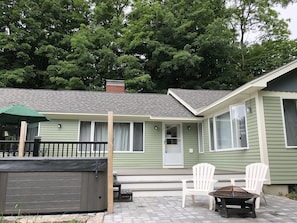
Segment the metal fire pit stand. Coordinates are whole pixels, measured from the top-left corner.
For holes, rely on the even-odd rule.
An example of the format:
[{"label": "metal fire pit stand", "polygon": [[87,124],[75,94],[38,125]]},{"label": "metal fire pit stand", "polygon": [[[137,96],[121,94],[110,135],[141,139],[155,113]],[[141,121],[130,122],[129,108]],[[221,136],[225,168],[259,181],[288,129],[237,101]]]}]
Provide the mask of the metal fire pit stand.
[{"label": "metal fire pit stand", "polygon": [[[246,192],[246,191],[243,192],[235,191],[231,187],[224,187],[229,189],[231,188],[232,189],[227,191],[225,190],[219,190],[209,193],[209,195],[213,196],[215,199],[215,211],[218,211],[221,216],[227,218],[232,214],[245,215],[250,214],[252,218],[256,218],[255,208],[255,204],[256,198],[260,196],[259,195]],[[247,202],[249,199],[251,202]]]}]

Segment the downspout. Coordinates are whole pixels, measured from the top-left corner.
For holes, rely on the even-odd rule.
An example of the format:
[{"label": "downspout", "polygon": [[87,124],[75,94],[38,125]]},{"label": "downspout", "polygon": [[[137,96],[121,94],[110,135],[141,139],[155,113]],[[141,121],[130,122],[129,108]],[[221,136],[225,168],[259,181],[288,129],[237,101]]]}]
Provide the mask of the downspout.
[{"label": "downspout", "polygon": [[[259,95],[259,91],[258,91],[255,96],[256,112],[257,124],[259,145],[260,157],[261,162],[269,166],[268,149],[267,143],[266,128],[265,123],[264,106],[263,99],[262,95]],[[270,172],[270,168],[268,168],[267,179],[266,183],[271,184]]]}]

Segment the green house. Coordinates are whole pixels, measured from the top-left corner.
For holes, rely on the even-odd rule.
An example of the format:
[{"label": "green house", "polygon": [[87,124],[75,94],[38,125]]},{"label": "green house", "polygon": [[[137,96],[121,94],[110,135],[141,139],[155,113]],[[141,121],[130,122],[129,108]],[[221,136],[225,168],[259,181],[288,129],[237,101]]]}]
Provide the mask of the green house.
[{"label": "green house", "polygon": [[199,107],[187,97],[187,93],[180,90],[169,90],[169,94],[175,95],[175,98],[191,110],[196,117],[201,117],[197,124],[198,146],[198,162],[208,162],[213,164],[219,169],[232,171],[237,170],[244,171],[245,166],[250,163],[257,162],[261,162],[269,165],[269,171],[266,184],[271,186],[267,190],[279,190],[280,187],[285,187],[280,191],[286,191],[288,185],[293,185],[297,183],[297,115],[297,60],[252,81],[244,85],[212,103],[202,107]]},{"label": "green house", "polygon": [[[0,88],[0,107],[16,104],[23,104],[44,114],[50,121],[28,126],[27,138],[31,139],[36,135],[40,136],[42,141],[107,141],[107,116],[109,111],[113,112],[114,128],[114,168],[144,168],[151,169],[174,168],[188,168],[200,162],[206,162],[214,164],[217,169],[229,171],[244,171],[246,165],[255,162],[261,162],[270,165],[266,183],[272,191],[274,186],[287,188],[287,185],[297,184],[297,61],[294,61],[241,86],[235,91],[168,89],[168,94],[125,93],[123,81],[107,81],[106,92],[66,91]],[[9,132],[2,126],[0,136],[9,137]]]}]

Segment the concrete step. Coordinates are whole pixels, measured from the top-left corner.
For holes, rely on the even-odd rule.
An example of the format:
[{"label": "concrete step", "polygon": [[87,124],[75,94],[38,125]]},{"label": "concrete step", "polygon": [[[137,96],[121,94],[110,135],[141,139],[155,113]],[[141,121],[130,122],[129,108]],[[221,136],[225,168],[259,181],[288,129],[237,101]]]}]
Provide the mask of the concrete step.
[{"label": "concrete step", "polygon": [[[162,169],[158,170],[154,169],[146,169],[136,170],[132,170],[123,170],[117,171],[117,179],[121,184],[122,189],[131,190],[133,193],[133,197],[154,196],[181,196],[182,186],[181,179],[192,179],[192,169]],[[222,187],[231,185],[230,180],[232,178],[240,178],[244,177],[244,173],[239,173],[219,171],[215,174],[214,178],[219,181],[215,184],[215,189]],[[244,186],[243,181],[237,186]]]}]

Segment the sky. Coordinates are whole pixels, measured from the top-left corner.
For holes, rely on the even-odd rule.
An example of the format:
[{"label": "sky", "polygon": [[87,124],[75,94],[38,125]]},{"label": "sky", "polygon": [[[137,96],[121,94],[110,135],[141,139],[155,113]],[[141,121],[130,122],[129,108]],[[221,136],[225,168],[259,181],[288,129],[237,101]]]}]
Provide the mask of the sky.
[{"label": "sky", "polygon": [[280,18],[284,18],[285,19],[290,18],[291,20],[290,24],[289,22],[289,27],[288,27],[292,34],[291,34],[290,38],[293,39],[297,39],[297,3],[293,4],[291,4],[285,8],[283,10],[281,7],[277,8],[277,10],[280,14]]}]

